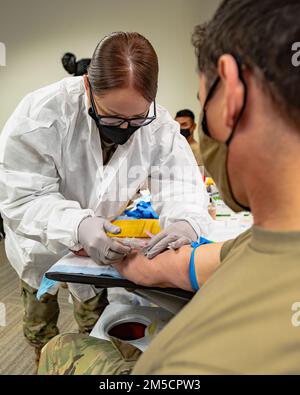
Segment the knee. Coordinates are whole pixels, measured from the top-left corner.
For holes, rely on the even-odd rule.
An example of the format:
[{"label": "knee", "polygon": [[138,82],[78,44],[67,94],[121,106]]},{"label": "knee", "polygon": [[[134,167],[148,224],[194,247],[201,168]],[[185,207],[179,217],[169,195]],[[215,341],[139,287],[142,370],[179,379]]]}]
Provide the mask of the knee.
[{"label": "knee", "polygon": [[46,352],[46,353],[51,351],[51,353],[56,351],[57,350],[61,350],[67,345],[69,346],[78,336],[78,334],[74,333],[67,333],[63,334],[60,334],[51,339],[47,344],[43,347],[42,352]]},{"label": "knee", "polygon": [[38,374],[51,374],[59,374],[59,368],[65,360],[70,358],[69,352],[69,348],[78,335],[74,334],[66,334],[58,335],[53,338],[42,348],[40,358],[39,366],[38,370]]}]

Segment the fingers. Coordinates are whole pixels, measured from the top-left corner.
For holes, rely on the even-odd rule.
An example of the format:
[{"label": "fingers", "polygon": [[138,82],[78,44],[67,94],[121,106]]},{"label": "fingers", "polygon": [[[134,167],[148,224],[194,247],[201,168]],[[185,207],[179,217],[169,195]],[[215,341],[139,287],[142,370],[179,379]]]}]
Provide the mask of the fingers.
[{"label": "fingers", "polygon": [[116,226],[109,221],[107,220],[103,223],[103,227],[106,232],[109,232],[115,234],[119,234],[121,231],[120,227]]},{"label": "fingers", "polygon": [[95,248],[90,256],[98,265],[110,265],[115,263],[120,262],[124,259],[125,255],[123,254],[116,253],[108,249],[105,253],[96,249]]},{"label": "fingers", "polygon": [[152,237],[147,247],[146,246],[146,250],[150,250],[153,246],[159,242],[167,236],[166,232],[162,231],[161,232],[156,235],[157,236]]},{"label": "fingers", "polygon": [[124,259],[124,255],[117,254],[111,251],[108,251],[107,254],[107,256],[102,257],[101,260],[100,259],[102,265],[112,265],[118,263],[119,263]]},{"label": "fingers", "polygon": [[156,256],[160,253],[167,249],[170,243],[174,242],[178,239],[178,235],[174,234],[169,234],[171,235],[166,236],[160,241],[156,244],[150,249],[148,249],[148,251],[146,254],[147,258],[150,259],[154,258]]},{"label": "fingers", "polygon": [[107,247],[108,247],[107,250],[111,250],[113,252],[118,253],[123,255],[127,255],[131,252],[131,248],[130,247],[117,242],[108,238]]},{"label": "fingers", "polygon": [[95,246],[90,246],[88,255],[99,265],[109,265],[113,263],[121,261],[131,252],[131,248],[127,246],[124,246],[116,242],[115,242],[105,235],[105,237],[107,240],[102,237],[101,242],[94,245]]},{"label": "fingers", "polygon": [[183,246],[183,245],[187,245],[191,244],[191,239],[187,237],[183,236],[177,240],[173,242],[172,241],[169,245],[172,249],[176,250]]},{"label": "fingers", "polygon": [[108,238],[108,242],[105,247],[104,251],[100,252],[100,256],[101,264],[111,264],[122,261],[131,251],[131,248],[123,245]]},{"label": "fingers", "polygon": [[127,255],[125,254],[121,254],[117,252],[115,252],[109,249],[106,253],[105,256],[105,258],[111,261],[119,261],[123,259]]}]

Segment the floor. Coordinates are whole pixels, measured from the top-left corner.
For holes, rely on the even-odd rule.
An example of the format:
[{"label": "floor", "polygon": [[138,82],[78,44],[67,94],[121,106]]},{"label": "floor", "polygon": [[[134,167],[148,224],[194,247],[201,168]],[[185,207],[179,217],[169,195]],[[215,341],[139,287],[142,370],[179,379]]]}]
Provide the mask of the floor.
[{"label": "floor", "polygon": [[[23,310],[21,301],[18,276],[7,261],[4,248],[4,242],[0,240],[0,374],[17,375],[27,375],[34,374],[35,370],[34,353],[32,348],[25,341],[22,330],[22,320]],[[62,288],[59,293],[59,302],[61,310],[58,326],[61,332],[77,332],[77,327],[73,315],[73,309],[68,300],[68,291]]]}]

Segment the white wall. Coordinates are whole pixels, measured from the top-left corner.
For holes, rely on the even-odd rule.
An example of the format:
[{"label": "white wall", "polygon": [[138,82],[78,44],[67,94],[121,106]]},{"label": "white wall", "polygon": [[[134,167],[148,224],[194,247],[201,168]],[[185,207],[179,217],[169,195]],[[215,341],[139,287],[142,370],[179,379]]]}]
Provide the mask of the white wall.
[{"label": "white wall", "polygon": [[196,62],[191,41],[191,33],[195,25],[211,17],[220,1],[216,0],[0,0],[0,41],[6,44],[6,67],[0,67],[0,131],[9,116],[23,96],[31,91],[68,76],[61,64],[61,56],[68,51],[75,53],[78,59],[91,56],[96,45],[104,35],[113,31],[137,31],[148,38],[158,53],[160,68],[158,102],[168,108],[173,117],[178,109],[191,108],[199,116],[199,107],[196,97],[197,87]]}]

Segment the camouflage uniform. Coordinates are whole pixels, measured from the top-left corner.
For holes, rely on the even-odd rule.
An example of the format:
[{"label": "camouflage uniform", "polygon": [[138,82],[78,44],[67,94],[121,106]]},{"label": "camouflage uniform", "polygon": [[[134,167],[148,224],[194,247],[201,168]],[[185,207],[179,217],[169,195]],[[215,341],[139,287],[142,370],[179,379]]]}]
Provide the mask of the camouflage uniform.
[{"label": "camouflage uniform", "polygon": [[53,339],[42,349],[38,371],[39,375],[123,375],[130,374],[133,368],[141,354],[141,351],[135,347],[118,339],[111,337],[109,341],[102,340],[83,335],[73,334],[65,334],[57,336]]},{"label": "camouflage uniform", "polygon": [[[45,294],[40,301],[36,299],[37,290],[31,287],[23,281],[21,281],[21,289],[24,308],[23,327],[24,335],[29,344],[33,346],[37,349],[41,349],[47,342],[59,333],[57,323],[59,312],[59,307],[56,295]],[[74,315],[79,327],[79,332],[87,334],[90,332],[108,303],[107,298],[107,290],[104,290],[94,297],[86,301],[81,303],[72,295],[74,310]]]}]

